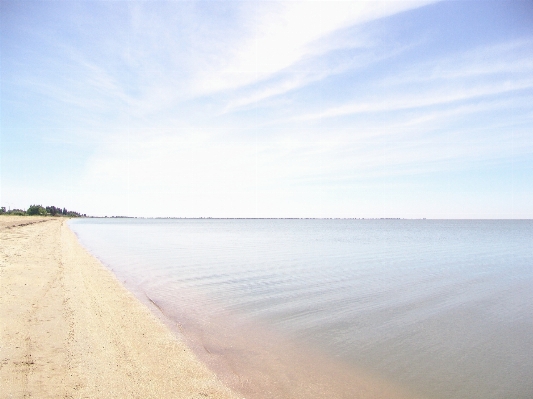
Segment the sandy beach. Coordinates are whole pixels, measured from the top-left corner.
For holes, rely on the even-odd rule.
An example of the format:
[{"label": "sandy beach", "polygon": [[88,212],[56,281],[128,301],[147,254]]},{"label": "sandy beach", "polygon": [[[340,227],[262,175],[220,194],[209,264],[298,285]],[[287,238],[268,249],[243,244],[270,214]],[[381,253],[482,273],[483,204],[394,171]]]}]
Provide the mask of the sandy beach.
[{"label": "sandy beach", "polygon": [[62,218],[48,218],[1,216],[0,221],[0,398],[237,398],[236,394],[222,384],[215,374],[200,362],[185,344],[176,337],[106,269],[83,249]]}]

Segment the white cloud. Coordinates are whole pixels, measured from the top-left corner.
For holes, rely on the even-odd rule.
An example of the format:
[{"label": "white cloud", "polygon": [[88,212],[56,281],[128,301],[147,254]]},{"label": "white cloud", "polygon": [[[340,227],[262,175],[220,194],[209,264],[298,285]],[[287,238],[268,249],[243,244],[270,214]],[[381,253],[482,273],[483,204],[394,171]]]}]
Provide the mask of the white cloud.
[{"label": "white cloud", "polygon": [[496,95],[509,92],[523,90],[533,88],[533,79],[524,79],[517,81],[506,81],[494,83],[485,83],[469,88],[460,87],[431,88],[422,93],[418,92],[415,94],[402,94],[396,93],[394,96],[390,95],[382,98],[364,102],[360,101],[353,103],[330,108],[324,111],[311,113],[295,117],[296,120],[311,120],[343,116],[355,114],[388,111],[393,111],[434,106],[478,98]]},{"label": "white cloud", "polygon": [[516,76],[523,74],[530,74],[533,69],[533,61],[530,56],[533,49],[533,41],[523,39],[502,42],[497,44],[486,45],[475,49],[445,57],[441,57],[420,63],[393,76],[385,77],[381,83],[383,86],[400,85],[410,85],[420,83],[440,83],[451,79],[455,80],[498,77],[499,75]]},{"label": "white cloud", "polygon": [[327,52],[336,46],[332,42],[329,47],[324,48],[324,42],[319,46],[311,46],[314,42],[337,30],[353,25],[380,18],[430,3],[430,1],[295,1],[276,3],[262,3],[262,7],[254,8],[249,17],[253,21],[254,29],[243,40],[235,42],[233,50],[228,58],[216,58],[217,62],[197,76],[195,80],[200,92],[204,93],[237,88],[262,80],[294,64],[307,55],[316,55],[318,51]]},{"label": "white cloud", "polygon": [[[133,140],[125,135],[108,144],[105,150],[94,155],[79,182],[80,190],[89,194],[90,202],[84,208],[101,209],[101,214],[117,212],[148,216],[170,215],[175,216],[251,217],[318,216],[342,216],[335,204],[341,191],[350,196],[367,196],[371,204],[371,197],[379,194],[374,185],[382,179],[403,178],[426,174],[458,171],[469,165],[506,159],[528,153],[532,148],[518,148],[509,137],[503,140],[485,129],[482,135],[473,135],[469,127],[437,134],[431,131],[421,136],[413,125],[432,126],[438,119],[432,121],[418,121],[402,126],[392,123],[381,125],[379,131],[393,131],[390,137],[376,136],[376,131],[358,131],[354,137],[314,135],[303,132],[283,135],[282,139],[269,141],[260,137],[237,140],[228,132],[190,131],[186,133],[168,132],[158,137],[148,134],[141,140]],[[372,185],[372,191],[365,193],[358,191],[365,185]],[[447,114],[433,116],[445,121]],[[462,109],[467,113],[476,109]]]},{"label": "white cloud", "polygon": [[318,82],[334,75],[338,75],[349,71],[354,74],[357,70],[396,56],[412,46],[408,45],[385,50],[380,53],[376,53],[374,48],[370,47],[366,48],[367,52],[344,61],[337,61],[333,66],[324,65],[315,57],[311,57],[304,62],[295,64],[286,70],[280,73],[281,77],[276,78],[276,76],[271,79],[259,83],[246,90],[242,90],[247,94],[244,94],[239,90],[227,104],[222,113],[230,112],[244,108],[250,105],[257,105],[263,101],[304,87],[315,82]]}]

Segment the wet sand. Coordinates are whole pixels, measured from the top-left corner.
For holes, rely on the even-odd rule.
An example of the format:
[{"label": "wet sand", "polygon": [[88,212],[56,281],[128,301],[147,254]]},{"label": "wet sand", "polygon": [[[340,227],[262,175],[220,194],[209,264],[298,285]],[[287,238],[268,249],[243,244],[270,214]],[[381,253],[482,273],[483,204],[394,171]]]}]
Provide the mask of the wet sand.
[{"label": "wet sand", "polygon": [[200,362],[190,349],[128,291],[120,283],[116,277],[83,249],[62,218],[52,218],[0,216],[0,398],[34,397],[39,398],[234,398],[239,397],[219,380],[216,375]]}]

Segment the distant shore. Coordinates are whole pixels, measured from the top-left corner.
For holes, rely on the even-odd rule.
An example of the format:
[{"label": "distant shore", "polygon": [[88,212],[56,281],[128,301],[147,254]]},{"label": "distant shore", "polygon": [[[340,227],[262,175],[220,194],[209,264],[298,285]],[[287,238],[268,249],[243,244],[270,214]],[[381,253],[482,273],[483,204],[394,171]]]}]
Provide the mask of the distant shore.
[{"label": "distant shore", "polygon": [[0,220],[1,259],[0,263],[0,382],[3,397],[74,398],[233,398],[239,397],[220,382],[216,375],[200,362],[185,344],[177,338],[106,269],[83,249],[66,224],[66,218],[3,216]]}]

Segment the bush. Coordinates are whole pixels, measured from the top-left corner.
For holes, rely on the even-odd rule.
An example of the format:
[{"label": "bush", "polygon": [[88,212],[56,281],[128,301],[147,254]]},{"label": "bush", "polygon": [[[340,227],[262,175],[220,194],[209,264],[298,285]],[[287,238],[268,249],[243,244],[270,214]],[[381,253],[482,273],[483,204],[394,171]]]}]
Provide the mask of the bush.
[{"label": "bush", "polygon": [[11,215],[25,216],[26,214],[26,212],[22,210],[18,209],[14,209],[7,212],[7,213]]},{"label": "bush", "polygon": [[43,216],[47,214],[47,212],[45,208],[40,205],[31,205],[28,209],[26,213],[29,215],[39,215]]}]

